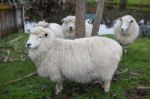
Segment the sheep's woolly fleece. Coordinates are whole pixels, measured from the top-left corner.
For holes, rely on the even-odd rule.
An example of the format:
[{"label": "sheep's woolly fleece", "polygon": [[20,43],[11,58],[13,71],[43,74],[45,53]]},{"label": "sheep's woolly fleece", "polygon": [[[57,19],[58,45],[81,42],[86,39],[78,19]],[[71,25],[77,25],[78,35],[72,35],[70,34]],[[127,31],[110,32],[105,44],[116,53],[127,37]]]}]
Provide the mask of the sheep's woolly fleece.
[{"label": "sheep's woolly fleece", "polygon": [[60,25],[56,23],[50,23],[46,22],[43,20],[44,21],[39,21],[35,26],[37,27],[42,26],[40,27],[48,28],[52,30],[56,36],[56,37],[63,38],[64,38],[64,36],[61,25]]},{"label": "sheep's woolly fleece", "polygon": [[[114,73],[117,68],[122,55],[122,49],[120,45],[115,41],[111,39],[103,37],[98,37],[84,38],[72,40],[68,40],[57,38],[55,36],[51,30],[43,28],[44,27],[35,27],[31,32],[31,34],[27,43],[31,45],[29,48],[29,56],[36,65],[37,67],[38,74],[43,77],[48,78],[52,81],[57,82],[56,87],[56,94],[58,94],[63,88],[62,82],[66,79],[72,80],[81,83],[87,83],[95,80],[99,80],[104,82],[104,88],[105,92],[109,91],[110,84]],[[36,42],[38,44],[35,44],[35,40]]]},{"label": "sheep's woolly fleece", "polygon": [[120,18],[117,20],[115,25],[114,26],[114,35],[117,41],[123,45],[127,45],[131,43],[138,37],[139,33],[139,26],[134,18],[130,15],[126,15],[124,16],[121,18]]}]

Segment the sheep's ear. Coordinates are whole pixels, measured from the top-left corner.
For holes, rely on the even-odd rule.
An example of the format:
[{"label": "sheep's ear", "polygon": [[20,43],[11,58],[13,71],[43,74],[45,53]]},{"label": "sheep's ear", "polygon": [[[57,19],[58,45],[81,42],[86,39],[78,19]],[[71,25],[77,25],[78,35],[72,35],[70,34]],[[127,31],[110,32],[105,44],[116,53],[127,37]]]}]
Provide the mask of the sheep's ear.
[{"label": "sheep's ear", "polygon": [[27,30],[29,33],[30,35],[31,33],[30,29],[27,29]]},{"label": "sheep's ear", "polygon": [[64,20],[64,19],[62,19],[61,21],[63,24]]},{"label": "sheep's ear", "polygon": [[120,21],[123,21],[121,20],[123,19],[119,18]]},{"label": "sheep's ear", "polygon": [[132,20],[129,22],[132,23],[134,21]]},{"label": "sheep's ear", "polygon": [[47,35],[49,34],[45,33],[45,37],[49,36]]}]

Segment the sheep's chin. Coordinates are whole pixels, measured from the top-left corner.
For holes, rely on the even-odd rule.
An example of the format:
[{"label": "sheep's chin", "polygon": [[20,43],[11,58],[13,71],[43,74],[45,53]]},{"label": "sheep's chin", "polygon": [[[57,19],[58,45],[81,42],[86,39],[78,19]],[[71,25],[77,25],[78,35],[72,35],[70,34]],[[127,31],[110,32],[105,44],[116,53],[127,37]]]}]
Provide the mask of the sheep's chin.
[{"label": "sheep's chin", "polygon": [[68,29],[69,33],[74,33],[74,30],[69,30]]},{"label": "sheep's chin", "polygon": [[27,49],[31,50],[35,50],[39,48],[39,46],[35,47],[31,47]]},{"label": "sheep's chin", "polygon": [[126,33],[126,30],[125,32],[121,32],[122,35],[126,36],[130,33]]}]

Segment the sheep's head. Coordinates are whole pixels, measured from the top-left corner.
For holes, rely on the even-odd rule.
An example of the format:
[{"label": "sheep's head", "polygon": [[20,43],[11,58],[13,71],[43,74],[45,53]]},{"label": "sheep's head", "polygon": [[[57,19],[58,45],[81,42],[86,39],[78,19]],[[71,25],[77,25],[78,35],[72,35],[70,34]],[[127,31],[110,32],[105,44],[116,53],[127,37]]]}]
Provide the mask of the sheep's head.
[{"label": "sheep's head", "polygon": [[118,20],[122,21],[121,22],[121,27],[120,25],[121,29],[121,32],[126,32],[130,26],[130,25],[134,20],[132,16],[128,15],[124,16]]},{"label": "sheep's head", "polygon": [[43,45],[41,44],[45,44],[43,42],[49,39],[51,39],[55,37],[54,33],[52,33],[52,31],[50,29],[41,27],[34,27],[31,31],[29,38],[27,42],[26,47],[29,49],[35,49],[40,48],[38,47]]},{"label": "sheep's head", "polygon": [[66,17],[61,20],[63,24],[64,26],[65,24],[65,26],[68,32],[69,31],[71,33],[75,31],[75,16],[68,16]]}]

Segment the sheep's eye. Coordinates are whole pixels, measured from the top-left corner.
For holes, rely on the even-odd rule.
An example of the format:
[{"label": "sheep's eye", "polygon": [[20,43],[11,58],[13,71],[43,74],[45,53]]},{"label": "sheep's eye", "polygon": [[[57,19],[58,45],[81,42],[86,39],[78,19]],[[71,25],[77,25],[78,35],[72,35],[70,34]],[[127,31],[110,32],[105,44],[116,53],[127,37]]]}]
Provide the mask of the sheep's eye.
[{"label": "sheep's eye", "polygon": [[41,38],[42,38],[42,36],[38,37]]},{"label": "sheep's eye", "polygon": [[45,36],[46,37],[49,35],[46,33]]},{"label": "sheep's eye", "polygon": [[132,20],[129,22],[132,23],[134,21]]},{"label": "sheep's eye", "polygon": [[121,17],[119,20],[122,21]]}]

